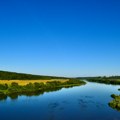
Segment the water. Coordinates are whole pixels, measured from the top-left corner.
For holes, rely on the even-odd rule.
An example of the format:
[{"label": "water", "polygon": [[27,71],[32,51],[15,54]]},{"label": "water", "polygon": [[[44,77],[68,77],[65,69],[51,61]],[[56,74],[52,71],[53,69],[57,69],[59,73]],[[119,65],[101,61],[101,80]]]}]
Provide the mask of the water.
[{"label": "water", "polygon": [[0,120],[120,120],[120,112],[111,108],[108,106],[108,102],[112,100],[113,99],[109,96],[112,94],[120,94],[118,90],[119,86],[108,85],[96,83],[92,83],[88,82],[86,85],[78,87],[68,88],[64,88],[58,91],[53,92],[45,93],[42,95],[29,97],[25,96],[19,96],[16,100],[12,100],[8,97],[7,100],[0,101]]}]

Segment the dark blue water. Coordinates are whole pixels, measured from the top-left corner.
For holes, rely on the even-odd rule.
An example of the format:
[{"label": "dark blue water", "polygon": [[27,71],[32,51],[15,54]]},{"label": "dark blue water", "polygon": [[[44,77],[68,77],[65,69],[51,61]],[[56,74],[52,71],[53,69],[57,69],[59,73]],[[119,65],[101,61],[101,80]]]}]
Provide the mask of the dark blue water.
[{"label": "dark blue water", "polygon": [[112,99],[110,96],[112,94],[120,94],[118,90],[119,86],[108,85],[96,83],[89,83],[89,81],[86,85],[78,87],[68,88],[64,88],[61,90],[53,92],[45,93],[43,95],[37,96],[28,97],[26,96],[19,96],[17,100],[12,100],[9,98],[6,99],[8,100],[0,101],[0,120],[120,120],[120,112],[111,108],[108,106],[108,102]]}]

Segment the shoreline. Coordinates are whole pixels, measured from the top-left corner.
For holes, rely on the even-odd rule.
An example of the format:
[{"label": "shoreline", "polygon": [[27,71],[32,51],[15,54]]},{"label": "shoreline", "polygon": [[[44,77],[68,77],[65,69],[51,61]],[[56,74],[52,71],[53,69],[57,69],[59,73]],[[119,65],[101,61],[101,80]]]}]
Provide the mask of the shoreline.
[{"label": "shoreline", "polygon": [[27,95],[34,95],[39,94],[50,91],[54,91],[59,90],[63,88],[67,88],[77,86],[85,85],[86,83],[86,82],[79,80],[68,80],[64,82],[58,81],[47,81],[46,83],[42,82],[38,83],[37,82],[31,83],[29,83],[25,85],[20,85],[17,83],[15,81],[8,85],[9,84],[0,84],[0,100],[5,99],[9,96],[9,97],[13,98],[11,96]]}]

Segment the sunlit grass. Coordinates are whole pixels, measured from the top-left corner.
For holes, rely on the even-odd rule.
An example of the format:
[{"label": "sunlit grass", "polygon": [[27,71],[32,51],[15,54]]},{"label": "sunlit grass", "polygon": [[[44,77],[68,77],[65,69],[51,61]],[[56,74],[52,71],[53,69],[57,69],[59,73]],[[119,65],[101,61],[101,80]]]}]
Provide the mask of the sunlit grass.
[{"label": "sunlit grass", "polygon": [[38,82],[36,83],[41,83],[41,82],[45,84],[47,82],[57,81],[64,82],[68,81],[70,79],[54,79],[50,80],[0,80],[0,84],[8,84],[9,85],[14,82],[18,83],[18,84],[23,86],[29,84],[29,83],[33,83]]}]

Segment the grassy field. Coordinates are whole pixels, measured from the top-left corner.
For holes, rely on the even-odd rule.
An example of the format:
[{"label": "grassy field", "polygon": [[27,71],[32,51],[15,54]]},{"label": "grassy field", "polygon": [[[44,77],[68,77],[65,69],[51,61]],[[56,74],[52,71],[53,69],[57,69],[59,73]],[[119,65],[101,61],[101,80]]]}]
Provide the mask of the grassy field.
[{"label": "grassy field", "polygon": [[42,82],[43,83],[56,81],[65,82],[69,80],[70,79],[66,80],[68,79],[63,80],[65,79],[53,79],[51,80],[0,80],[0,84],[8,84],[9,85],[14,82],[18,83],[18,84],[23,86],[28,84],[31,83],[37,83],[35,82],[40,83]]}]

